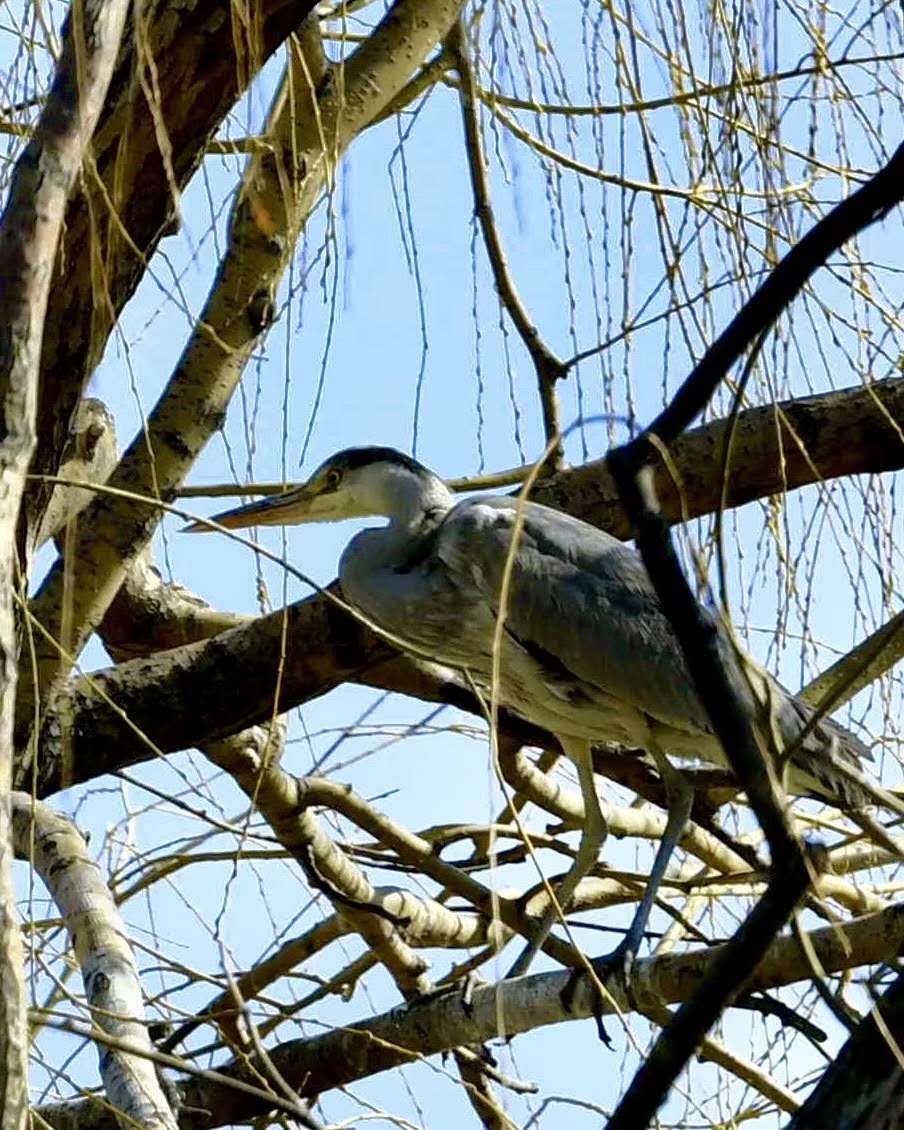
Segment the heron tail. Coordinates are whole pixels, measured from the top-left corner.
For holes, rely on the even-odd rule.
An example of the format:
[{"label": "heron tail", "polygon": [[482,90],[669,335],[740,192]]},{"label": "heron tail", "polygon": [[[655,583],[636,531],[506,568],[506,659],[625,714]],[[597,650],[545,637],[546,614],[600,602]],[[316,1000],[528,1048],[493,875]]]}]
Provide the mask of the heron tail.
[{"label": "heron tail", "polygon": [[[795,778],[795,790],[826,801],[845,811],[857,811],[873,804],[904,816],[904,800],[883,788],[862,770],[863,762],[873,760],[872,752],[859,738],[831,718],[823,717],[814,722],[816,711],[812,705],[788,695],[779,709],[779,723],[784,746],[792,748],[788,768]],[[806,730],[806,734],[801,741],[800,734]]]}]

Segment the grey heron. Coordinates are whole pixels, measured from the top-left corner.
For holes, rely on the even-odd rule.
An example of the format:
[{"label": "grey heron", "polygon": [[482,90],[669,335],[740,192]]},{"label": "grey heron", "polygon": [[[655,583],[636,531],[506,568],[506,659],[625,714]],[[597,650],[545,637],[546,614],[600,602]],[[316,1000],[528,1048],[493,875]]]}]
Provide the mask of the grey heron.
[{"label": "grey heron", "polygon": [[[458,502],[440,478],[411,457],[385,446],[347,449],[326,460],[301,487],[219,514],[212,520],[227,528],[329,521],[382,515],[388,524],[358,532],[342,554],[339,575],[344,599],[411,652],[466,671],[482,693],[490,692],[497,644],[498,702],[554,734],[577,769],[586,815],[574,864],[562,881],[557,895],[563,913],[582,878],[595,866],[607,829],[595,785],[590,747],[595,743],[645,748],[654,759],[668,791],[668,819],[646,890],[616,955],[627,964],[638,950],[659,882],[689,817],[693,790],[669,756],[726,765],[725,756],[695,691],[679,645],[636,551],[603,531],[559,511],[511,497],[478,496]],[[777,746],[792,750],[780,769],[790,792],[820,798],[843,808],[858,808],[876,797],[857,765],[870,752],[852,735],[831,719],[820,719],[800,741],[813,709],[789,694],[751,660],[739,664],[727,633],[719,629],[720,645],[743,700],[765,723]],[[512,972],[523,972],[556,919],[551,906]],[[509,558],[510,582],[501,631],[496,632],[503,576]],[[211,529],[200,521],[189,530]]]}]

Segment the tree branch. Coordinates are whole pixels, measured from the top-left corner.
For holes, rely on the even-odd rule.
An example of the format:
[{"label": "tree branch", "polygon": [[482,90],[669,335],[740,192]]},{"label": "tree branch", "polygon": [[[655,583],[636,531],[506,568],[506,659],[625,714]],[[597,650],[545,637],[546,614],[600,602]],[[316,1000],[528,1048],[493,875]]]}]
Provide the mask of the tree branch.
[{"label": "tree branch", "polygon": [[[725,450],[733,424],[728,416],[681,434],[668,449],[681,486],[659,459],[653,468],[655,490],[663,516],[672,523],[727,509],[813,484],[853,475],[894,471],[904,467],[904,378],[894,378],[872,384],[748,409],[739,413],[734,428],[729,479],[723,484]],[[633,531],[604,458],[539,481],[531,495],[534,500],[566,511],[627,540]]]},{"label": "tree branch", "polygon": [[904,974],[898,973],[891,986],[863,1019],[824,1074],[804,1105],[788,1124],[787,1130],[818,1130],[830,1126],[855,1126],[862,1130],[879,1130],[901,1124],[904,1107],[904,1071],[901,1059],[901,1049],[904,1045]]},{"label": "tree branch", "polygon": [[[560,999],[568,973],[544,973],[476,988],[466,1010],[457,991],[441,992],[414,1004],[337,1028],[318,1037],[287,1042],[272,1050],[271,1058],[288,1082],[308,1098],[458,1045],[481,1042],[497,1034],[500,1009],[505,1017],[508,1036],[548,1025],[592,1016],[601,1006],[597,997],[581,985],[568,1012]],[[904,907],[899,906],[846,923],[829,925],[808,935],[822,968],[829,974],[893,958],[904,944]],[[647,998],[656,1006],[688,1000],[710,976],[713,963],[725,946],[716,946],[696,953],[664,956],[636,962],[633,987],[640,1008]],[[185,1106],[181,1120],[182,1130],[205,1130],[253,1118],[264,1111],[258,1100],[200,1080],[188,1080],[181,1089]],[[811,978],[812,970],[795,937],[774,940],[744,985],[747,991],[775,988]],[[40,1107],[39,1115],[57,1130],[114,1130],[108,1115],[94,1101]],[[631,1005],[614,982],[607,985],[620,1011],[631,1012]],[[223,1069],[228,1074],[241,1072],[235,1063]],[[615,1006],[602,1002],[602,1011],[611,1015]]]},{"label": "tree branch", "polygon": [[73,5],[64,30],[63,46],[50,92],[34,134],[16,164],[0,224],[0,956],[0,1128],[23,1127],[27,1117],[27,1050],[22,955],[11,874],[10,783],[12,774],[13,722],[17,677],[17,642],[12,593],[21,586],[16,571],[16,532],[28,468],[35,447],[39,362],[45,330],[52,265],[62,230],[67,200],[81,166],[110,82],[128,7],[126,0],[87,0]]},{"label": "tree branch", "polygon": [[280,843],[300,864],[312,885],[327,895],[337,912],[352,924],[385,965],[406,999],[415,997],[430,987],[426,977],[427,963],[412,950],[381,903],[374,900],[374,889],[362,870],[328,836],[315,816],[302,803],[304,784],[284,771],[279,765],[269,735],[271,727],[253,729],[224,741],[206,745],[205,754],[213,763],[227,771],[265,819]]},{"label": "tree branch", "polygon": [[109,889],[75,825],[22,792],[13,795],[13,822],[16,856],[30,863],[42,878],[60,912],[82,974],[86,999],[96,1025],[106,1034],[135,1047],[136,1052],[99,1048],[100,1070],[108,1102],[124,1115],[130,1125],[147,1130],[174,1130],[177,1122],[149,1057],[153,1049],[146,1027],[140,979],[126,928]]},{"label": "tree branch", "polygon": [[[267,821],[280,843],[297,859],[312,885],[327,895],[338,913],[352,924],[388,971],[404,1000],[413,1001],[431,992],[433,987],[427,976],[429,963],[416,953],[407,934],[407,921],[389,912],[362,870],[327,835],[313,812],[307,781],[293,778],[279,766],[270,738],[273,727],[257,728],[205,748],[206,756],[229,773]],[[515,1130],[502,1114],[482,1065],[482,1056],[466,1048],[455,1048],[456,1061],[469,1099],[488,1130]],[[435,920],[443,917],[443,908],[434,903],[430,907],[400,892],[402,903],[414,902],[422,916]],[[454,932],[457,917],[446,912]],[[332,782],[322,782],[329,794]],[[340,799],[349,793],[339,790]]]},{"label": "tree branch", "polygon": [[[314,6],[315,0],[259,0],[250,25],[216,0],[196,0],[190,4],[144,6],[140,48],[136,43],[133,21],[129,19],[102,116],[92,140],[92,167],[80,194],[72,199],[67,210],[64,236],[56,260],[42,355],[37,420],[38,446],[32,468],[37,474],[56,474],[82,390],[101,356],[115,320],[135,290],[158,243],[177,223],[178,195],[195,173],[209,141],[259,69]],[[51,489],[38,480],[26,502],[32,542]],[[138,76],[152,62],[155,70],[154,105],[150,105]],[[98,290],[96,264],[103,264],[103,287]],[[162,156],[160,136],[167,138],[168,155]]]},{"label": "tree branch", "polygon": [[666,444],[671,444],[705,408],[732,365],[775,321],[797,296],[815,272],[850,239],[885,215],[904,198],[904,147],[903,143],[885,165],[857,190],[837,204],[794,245],[708,349],[666,407],[645,431],[642,444],[638,444],[636,452],[645,447],[649,457],[654,457],[647,438],[651,433]]}]

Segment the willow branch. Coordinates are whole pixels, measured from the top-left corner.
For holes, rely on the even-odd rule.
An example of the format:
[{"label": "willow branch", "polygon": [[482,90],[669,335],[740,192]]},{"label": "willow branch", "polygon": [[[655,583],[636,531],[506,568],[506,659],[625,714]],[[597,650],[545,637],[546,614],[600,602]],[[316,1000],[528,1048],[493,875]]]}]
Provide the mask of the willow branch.
[{"label": "willow branch", "polygon": [[[664,409],[645,431],[668,445],[685,430],[704,409],[733,364],[781,314],[797,296],[816,271],[825,264],[830,256],[861,231],[881,219],[904,198],[904,147],[902,143],[887,163],[856,191],[837,204],[793,246],[709,348]],[[642,445],[652,455],[646,435]]]},{"label": "willow branch", "polygon": [[[279,709],[286,710],[325,693],[343,681],[356,681],[435,702],[445,702],[479,715],[481,710],[468,688],[450,671],[429,667],[401,655],[321,595],[218,636],[217,643],[203,641],[241,618],[212,610],[177,586],[163,586],[150,563],[142,578],[134,570],[103,623],[104,640],[118,653],[146,655],[162,648],[176,648],[164,655],[138,659],[68,686],[53,704],[43,733],[38,782],[39,795],[46,796],[63,786],[62,735],[72,734],[72,780],[85,780],[99,773],[239,731],[270,717],[284,627],[288,650],[280,685]],[[733,474],[728,486],[730,505],[825,476],[892,469],[904,463],[904,449],[895,422],[904,417],[904,378],[871,386],[751,410],[740,414]],[[537,485],[537,498],[625,536],[628,525],[609,474],[599,462],[565,472]],[[717,421],[684,436],[674,445],[685,505],[692,516],[719,506],[726,421]],[[597,754],[597,768],[655,800],[661,798],[638,760]],[[557,749],[549,735],[512,717],[502,717],[503,729],[523,742]],[[669,520],[680,517],[680,501],[673,489],[663,497]],[[28,761],[23,758],[17,766],[18,781],[27,781]],[[106,699],[111,699],[135,724],[131,725]],[[800,442],[799,446],[785,430],[785,420]],[[656,477],[658,487],[671,480]],[[243,695],[232,693],[241,682]]]},{"label": "willow branch", "polygon": [[860,1127],[864,1130],[877,1130],[899,1123],[904,1099],[904,1070],[900,1051],[904,1043],[904,974],[898,973],[890,987],[867,1014],[824,1073],[817,1086],[797,1114],[788,1124],[787,1130],[814,1130],[831,1125]]},{"label": "willow branch", "polygon": [[[681,434],[668,448],[676,476],[657,459],[653,465],[654,487],[663,517],[672,524],[770,497],[847,476],[895,471],[904,467],[904,378],[894,378],[871,384],[744,410],[738,414],[735,425],[728,416]],[[631,524],[604,458],[537,482],[532,499],[564,510],[625,540],[632,536]],[[728,482],[723,484],[725,452],[733,426],[731,467]]]},{"label": "willow branch", "polygon": [[[296,780],[279,767],[266,739],[261,747],[256,731],[205,748],[206,756],[228,771],[268,822],[279,841],[302,865],[309,878],[318,877],[317,887],[329,897],[338,913],[350,922],[387,969],[405,1001],[413,1001],[433,990],[427,976],[428,963],[413,950],[408,935],[409,920],[387,910],[386,899],[378,899],[374,888],[346,854],[330,840],[311,811],[311,795],[303,780]],[[487,1130],[512,1130],[481,1067],[481,1055],[467,1048],[455,1048],[456,1061],[470,1101]],[[408,906],[420,917],[422,930],[427,920],[432,931],[450,939],[461,924],[459,917],[431,900],[421,900],[402,894],[398,901],[402,907]]]},{"label": "willow branch", "polygon": [[460,19],[450,32],[447,43],[461,80],[459,90],[468,164],[475,206],[475,213],[480,226],[497,293],[534,365],[536,374],[543,418],[546,444],[555,443],[550,458],[550,467],[557,468],[561,466],[564,456],[560,436],[561,429],[555,383],[567,375],[567,367],[547,346],[529,315],[512,277],[491,201],[489,179],[479,116],[477,91],[464,22]]}]

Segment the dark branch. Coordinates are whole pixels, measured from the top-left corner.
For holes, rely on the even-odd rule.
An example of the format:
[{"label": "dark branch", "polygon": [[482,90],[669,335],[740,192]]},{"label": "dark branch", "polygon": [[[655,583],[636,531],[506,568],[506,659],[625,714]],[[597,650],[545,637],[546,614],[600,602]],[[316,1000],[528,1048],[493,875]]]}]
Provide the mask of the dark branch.
[{"label": "dark branch", "polygon": [[900,1126],[904,1120],[904,1080],[899,1049],[904,1046],[904,974],[899,974],[875,1007],[862,1021],[822,1077],[816,1088],[788,1125],[787,1130],[817,1130],[829,1126],[855,1126],[864,1130],[880,1130],[884,1127]]},{"label": "dark branch", "polygon": [[736,659],[720,654],[716,624],[695,599],[677,557],[667,523],[660,510],[649,465],[660,444],[673,442],[705,407],[735,361],[766,332],[827,257],[858,232],[882,216],[904,196],[904,149],[902,145],[889,162],[868,183],[830,211],[788,254],[710,348],[666,408],[637,440],[610,453],[607,463],[636,531],[637,544],[652,582],[678,638],[696,688],[732,768],[749,799],[771,849],[771,875],[767,891],[715,963],[710,981],[678,1011],[637,1073],[609,1123],[609,1130],[648,1125],[692,1054],[760,956],[790,916],[810,881],[808,862],[787,818],[787,801],[754,727],[755,707]]},{"label": "dark branch", "polygon": [[[668,445],[680,435],[704,409],[731,367],[764,331],[768,329],[796,297],[815,272],[850,239],[885,215],[904,198],[904,145],[900,145],[886,165],[859,189],[834,207],[793,247],[742,308],[689,375],[666,408],[646,430]],[[639,436],[643,446],[649,455],[649,440]]]}]

